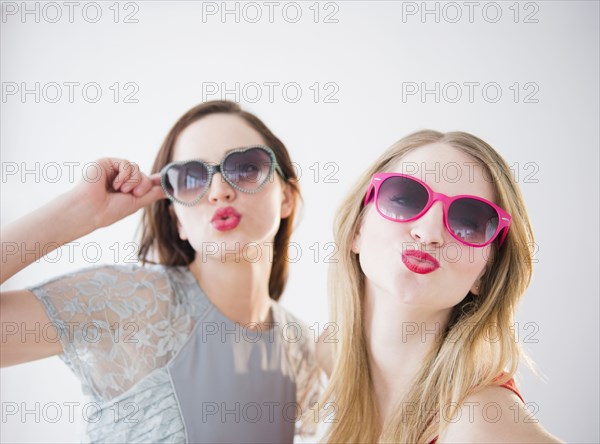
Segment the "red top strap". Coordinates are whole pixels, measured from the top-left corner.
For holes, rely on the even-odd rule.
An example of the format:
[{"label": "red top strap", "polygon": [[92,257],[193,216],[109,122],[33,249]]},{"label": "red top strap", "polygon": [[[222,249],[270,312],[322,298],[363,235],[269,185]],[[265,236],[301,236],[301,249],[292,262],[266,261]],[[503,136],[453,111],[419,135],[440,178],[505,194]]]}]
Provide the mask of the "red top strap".
[{"label": "red top strap", "polygon": [[503,384],[499,386],[504,387],[512,391],[520,398],[523,403],[525,403],[525,402],[518,389],[514,380],[514,378],[509,379],[505,384]]}]

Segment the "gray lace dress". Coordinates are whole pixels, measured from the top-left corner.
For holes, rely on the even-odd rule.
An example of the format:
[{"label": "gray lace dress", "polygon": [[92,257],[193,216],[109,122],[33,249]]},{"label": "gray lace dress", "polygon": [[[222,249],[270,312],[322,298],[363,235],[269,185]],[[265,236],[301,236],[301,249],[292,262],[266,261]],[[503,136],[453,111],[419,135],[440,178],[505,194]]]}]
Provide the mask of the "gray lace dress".
[{"label": "gray lace dress", "polygon": [[226,318],[209,300],[188,268],[157,265],[110,265],[91,267],[55,278],[29,288],[43,304],[51,321],[57,326],[64,352],[60,357],[81,381],[84,393],[89,399],[83,441],[128,443],[135,442],[292,442],[295,434],[314,434],[316,424],[298,419],[314,406],[319,394],[319,375],[314,352],[315,342],[304,325],[276,302],[272,302],[273,325],[269,330],[247,329]]}]

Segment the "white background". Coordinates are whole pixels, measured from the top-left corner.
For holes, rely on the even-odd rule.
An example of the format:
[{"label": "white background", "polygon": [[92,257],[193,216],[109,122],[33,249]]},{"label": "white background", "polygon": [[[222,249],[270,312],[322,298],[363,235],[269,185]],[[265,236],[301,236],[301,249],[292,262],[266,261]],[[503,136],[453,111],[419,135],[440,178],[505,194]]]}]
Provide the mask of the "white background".
[{"label": "white background", "polygon": [[[76,2],[70,21],[68,4],[27,3],[26,8],[40,12],[22,15],[23,3],[3,2],[1,30],[1,220],[3,226],[74,186],[64,162],[76,162],[73,180],[80,180],[84,164],[109,155],[136,161],[147,172],[166,133],[182,112],[204,100],[222,97],[237,101],[260,117],[283,140],[302,173],[300,183],[306,203],[303,217],[294,235],[303,255],[292,266],[283,304],[310,324],[327,322],[325,243],[330,242],[335,208],[360,172],[394,141],[413,131],[424,128],[468,131],[491,143],[514,168],[534,227],[537,245],[535,275],[517,315],[519,338],[548,379],[540,382],[524,367],[517,382],[526,401],[537,404],[537,417],[550,432],[569,442],[598,442],[599,390],[598,184],[599,112],[599,2],[475,2],[472,10],[464,3],[354,2],[319,3],[274,2],[272,18],[265,3],[140,2],[124,4]],[[64,402],[83,402],[77,381],[57,357],[0,371],[2,408],[37,409],[40,414],[3,416],[0,437],[3,442],[77,442],[78,421],[70,421]],[[87,265],[95,250],[82,248],[92,241],[102,245],[101,263],[124,262],[140,214],[84,238],[58,261],[42,260],[8,281],[2,289],[20,288]],[[432,90],[438,81],[440,95],[402,95],[411,81]],[[94,104],[94,88],[82,93],[83,85],[97,83],[103,96]],[[50,403],[61,405],[62,418],[54,424],[55,410],[43,409]],[[66,82],[77,82],[71,104]],[[39,94],[20,95],[23,88],[34,90],[39,81]],[[465,82],[478,82],[471,99]],[[23,167],[34,170],[37,162],[40,170],[22,177]],[[61,180],[54,181],[57,171],[50,163],[61,165]],[[210,96],[205,93],[215,82],[220,91]],[[137,103],[125,103],[125,95],[132,92]],[[221,16],[224,7],[240,13]],[[268,82],[278,82],[270,98]],[[452,82],[462,86],[458,100]],[[62,86],[59,100],[52,81]],[[82,407],[75,408],[75,417],[82,418]],[[250,81],[261,86],[260,97]],[[121,92],[115,104],[114,86]],[[294,102],[298,86],[303,96]],[[423,8],[439,12],[422,15]],[[497,83],[502,95],[495,101]],[[99,8],[103,15],[93,24]]]}]

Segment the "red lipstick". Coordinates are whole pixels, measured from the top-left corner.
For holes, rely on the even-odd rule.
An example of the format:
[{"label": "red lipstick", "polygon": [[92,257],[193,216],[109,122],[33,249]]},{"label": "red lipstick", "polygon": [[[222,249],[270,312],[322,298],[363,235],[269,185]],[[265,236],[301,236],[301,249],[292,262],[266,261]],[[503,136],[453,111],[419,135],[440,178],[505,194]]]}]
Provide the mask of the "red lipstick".
[{"label": "red lipstick", "polygon": [[211,220],[211,223],[214,228],[219,231],[228,231],[236,228],[239,223],[242,216],[233,208],[233,207],[227,206],[216,210]]},{"label": "red lipstick", "polygon": [[438,261],[432,256],[426,253],[416,250],[407,250],[402,253],[402,261],[408,269],[416,273],[420,274],[424,274],[431,273],[441,266]]}]

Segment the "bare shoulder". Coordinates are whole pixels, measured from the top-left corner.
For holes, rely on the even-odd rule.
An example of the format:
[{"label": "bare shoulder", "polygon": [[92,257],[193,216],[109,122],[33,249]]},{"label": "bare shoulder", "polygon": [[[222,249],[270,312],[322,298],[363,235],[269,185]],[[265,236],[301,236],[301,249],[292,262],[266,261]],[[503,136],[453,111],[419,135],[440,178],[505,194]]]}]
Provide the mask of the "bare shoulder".
[{"label": "bare shoulder", "polygon": [[503,387],[497,386],[489,386],[467,397],[454,416],[445,418],[451,423],[440,437],[438,443],[452,443],[456,442],[465,443],[495,442],[510,443],[559,443],[563,442],[544,429],[534,415],[538,409],[535,403],[530,403],[526,406],[514,392]]},{"label": "bare shoulder", "polygon": [[2,321],[2,345],[0,349],[0,368],[32,361],[60,354],[63,350],[61,343],[55,339],[59,337],[58,331],[49,318],[41,301],[29,290],[18,290],[0,293],[0,314]]}]

